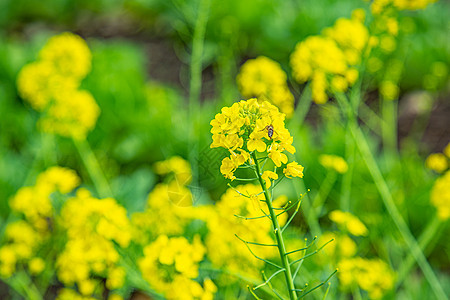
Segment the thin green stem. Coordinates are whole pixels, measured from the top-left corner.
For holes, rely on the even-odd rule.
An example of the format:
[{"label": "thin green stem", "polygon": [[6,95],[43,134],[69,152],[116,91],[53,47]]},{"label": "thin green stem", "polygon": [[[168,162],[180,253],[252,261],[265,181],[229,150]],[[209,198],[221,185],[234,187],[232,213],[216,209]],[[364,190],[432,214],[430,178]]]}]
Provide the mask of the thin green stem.
[{"label": "thin green stem", "polygon": [[297,299],[295,288],[291,272],[289,260],[286,254],[286,250],[280,226],[276,215],[272,205],[272,200],[269,192],[266,187],[265,183],[261,176],[262,175],[258,160],[254,151],[252,154],[255,163],[256,171],[260,184],[264,192],[266,203],[268,207],[275,235],[277,241],[277,245],[282,265],[286,272],[284,272],[287,286],[289,292],[290,300]]},{"label": "thin green stem", "polygon": [[356,152],[356,147],[351,134],[349,130],[346,131],[345,142],[346,146],[345,153],[346,160],[349,167],[348,168],[347,172],[343,174],[342,179],[340,198],[340,207],[342,211],[350,211],[350,198],[352,186],[353,172],[355,167],[354,164]]},{"label": "thin green stem", "polygon": [[188,156],[193,174],[192,184],[197,184],[199,174],[198,173],[198,161],[199,151],[196,136],[197,132],[196,127],[198,124],[198,118],[200,107],[200,98],[202,83],[203,56],[204,38],[206,29],[206,25],[208,20],[209,10],[211,0],[200,0],[199,2],[197,16],[194,29],[192,45],[192,50],[190,64],[190,74],[189,97],[189,118],[190,122],[189,135],[189,152]]},{"label": "thin green stem", "polygon": [[80,140],[76,139],[72,139],[77,149],[85,167],[100,197],[109,197],[113,196],[111,189],[100,165],[87,140],[83,139]]},{"label": "thin green stem", "polygon": [[[425,250],[433,239],[435,239],[436,234],[438,231],[442,222],[439,218],[433,218],[429,223],[426,228],[421,235],[418,240],[419,246],[424,252]],[[406,277],[410,272],[415,263],[414,255],[410,252],[407,257],[407,258],[403,260],[402,264],[400,265],[396,283],[396,288],[400,287]]]},{"label": "thin green stem", "polygon": [[385,100],[381,99],[382,103],[382,112],[383,122],[381,124],[382,131],[383,147],[385,154],[386,159],[388,159],[394,155],[396,156],[397,153],[397,101]]},{"label": "thin green stem", "polygon": [[[320,236],[322,232],[316,214],[311,214],[307,213],[309,214],[305,214],[306,220],[310,228],[312,236]],[[306,188],[304,185],[303,181],[295,180],[293,180],[292,183],[297,194],[299,194],[306,193]],[[302,202],[303,210],[304,211],[309,211],[313,209],[311,203],[309,196],[306,194],[303,198]]]},{"label": "thin green stem", "polygon": [[361,130],[354,122],[351,127],[351,131],[360,152],[371,174],[375,184],[380,193],[382,199],[391,217],[401,234],[412,254],[419,265],[431,286],[433,291],[438,299],[448,299],[431,267],[421,249],[396,206],[392,196],[386,183],[371,152],[367,142]]},{"label": "thin green stem", "polygon": [[311,204],[312,206],[310,210],[309,209],[309,214],[315,214],[315,218],[319,218],[325,201],[333,187],[334,183],[336,182],[337,176],[337,172],[335,171],[329,170],[325,178],[320,186],[320,188],[316,195]]}]

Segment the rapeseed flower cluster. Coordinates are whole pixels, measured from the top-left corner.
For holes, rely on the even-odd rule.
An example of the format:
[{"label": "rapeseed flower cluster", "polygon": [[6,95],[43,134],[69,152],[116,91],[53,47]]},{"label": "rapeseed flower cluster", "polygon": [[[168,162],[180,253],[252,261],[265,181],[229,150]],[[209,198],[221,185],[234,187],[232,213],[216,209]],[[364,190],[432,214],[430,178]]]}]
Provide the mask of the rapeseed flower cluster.
[{"label": "rapeseed flower cluster", "polygon": [[39,175],[34,186],[24,187],[19,190],[11,199],[9,204],[12,210],[16,213],[23,215],[24,219],[19,220],[8,224],[5,231],[6,244],[0,248],[0,276],[8,277],[13,275],[18,263],[26,263],[31,274],[39,274],[44,270],[45,266],[44,260],[38,256],[42,246],[49,238],[50,230],[53,225],[55,213],[52,204],[51,195],[56,192],[63,194],[67,194],[80,184],[80,180],[74,171],[65,168],[57,167],[51,167]]},{"label": "rapeseed flower cluster", "polygon": [[392,8],[398,10],[414,10],[425,9],[428,5],[432,3],[437,2],[437,0],[374,0],[371,5],[371,9],[373,14],[379,14],[388,9]]},{"label": "rapeseed flower cluster", "polygon": [[237,77],[237,81],[240,93],[246,98],[250,98],[254,97],[261,101],[267,101],[280,108],[280,111],[286,114],[287,118],[291,118],[294,108],[294,97],[290,91],[287,84],[287,75],[281,68],[280,64],[264,56],[260,56],[256,58],[248,60],[241,66],[240,72]]},{"label": "rapeseed flower cluster", "polygon": [[379,299],[387,292],[393,288],[395,281],[395,275],[391,268],[383,261],[379,259],[368,259],[356,256],[358,248],[354,240],[347,235],[347,232],[354,236],[367,236],[368,230],[366,226],[355,216],[348,212],[336,210],[330,213],[329,218],[336,224],[340,230],[339,232],[325,232],[320,238],[317,245],[320,247],[332,239],[335,241],[328,244],[317,257],[316,260],[320,265],[331,261],[333,264],[337,264],[339,270],[338,275],[340,283],[340,287],[344,290],[351,290],[356,285],[368,292],[370,299]]},{"label": "rapeseed flower cluster", "polygon": [[128,247],[131,239],[131,226],[125,208],[121,206],[112,198],[98,199],[94,197],[85,189],[79,189],[75,197],[69,199],[65,204],[61,212],[60,226],[66,230],[68,240],[63,251],[57,259],[57,274],[60,281],[67,287],[76,285],[80,293],[85,296],[92,296],[101,284],[101,278],[106,278],[106,287],[110,290],[117,289],[123,286],[125,281],[125,269],[119,265],[119,254],[115,247],[115,243],[124,248]]},{"label": "rapeseed flower cluster", "polygon": [[[280,113],[276,107],[266,101],[259,103],[255,98],[245,101],[245,100],[235,103],[230,107],[225,107],[220,111],[210,123],[212,126],[211,133],[213,134],[211,148],[222,147],[226,149],[230,152],[230,156],[223,159],[220,169],[221,173],[227,178],[231,180],[235,179],[234,173],[238,167],[247,164],[253,165],[254,163],[250,156],[254,151],[262,153],[267,152],[267,155],[277,167],[287,164],[283,171],[288,176],[294,176],[303,177],[303,167],[294,162],[288,164],[288,158],[284,151],[295,153],[296,149],[292,146],[293,138],[285,127],[285,114]],[[271,179],[275,175],[271,174]],[[265,175],[269,176],[269,172]]]},{"label": "rapeseed flower cluster", "polygon": [[443,175],[436,180],[432,188],[431,193],[431,203],[437,208],[437,212],[439,219],[444,220],[444,221],[450,218],[450,171],[446,171]]},{"label": "rapeseed flower cluster", "polygon": [[346,173],[348,169],[348,165],[346,161],[341,157],[340,156],[323,154],[319,156],[319,161],[322,166],[328,169],[330,169],[342,174]]},{"label": "rapeseed flower cluster", "polygon": [[355,257],[353,258],[345,258],[340,261],[338,265],[339,271],[338,276],[342,289],[350,289],[356,284],[363,290],[367,291],[370,299],[378,299],[382,298],[384,294],[393,288],[395,281],[395,274],[389,266],[383,261],[379,259],[366,259],[359,257]]},{"label": "rapeseed flower cluster", "polygon": [[100,110],[92,95],[88,91],[79,89],[82,79],[90,72],[92,55],[85,41],[80,37],[71,33],[66,32],[50,38],[39,54],[39,59],[23,67],[18,75],[17,82],[19,94],[36,110],[42,113],[38,125],[42,131],[82,140],[95,126]]},{"label": "rapeseed flower cluster", "polygon": [[217,289],[213,282],[207,278],[203,283],[203,286],[195,280],[199,275],[199,263],[203,260],[206,250],[201,241],[199,236],[195,236],[192,244],[184,237],[174,237],[170,238],[165,235],[160,235],[155,241],[144,248],[144,257],[138,261],[139,267],[144,277],[156,291],[163,293],[167,299],[206,300],[213,299],[213,296]]},{"label": "rapeseed flower cluster", "polygon": [[189,162],[178,156],[174,156],[164,161],[159,162],[155,164],[155,169],[156,173],[161,175],[164,180],[155,186],[148,196],[146,210],[134,213],[131,218],[133,226],[133,240],[142,245],[146,245],[152,241],[160,235],[182,235],[187,224],[192,220],[193,216],[187,208],[193,206],[193,196],[187,185],[192,181],[191,168]]},{"label": "rapeseed flower cluster", "polygon": [[296,80],[301,83],[311,80],[312,97],[315,102],[319,104],[323,104],[328,100],[327,91],[345,92],[347,88],[355,83],[359,75],[357,67],[360,62],[369,41],[369,31],[364,25],[364,12],[359,9],[354,11],[351,19],[341,18],[336,21],[333,27],[324,29],[321,35],[311,36],[305,40],[297,44],[290,61],[293,71],[293,75]]}]

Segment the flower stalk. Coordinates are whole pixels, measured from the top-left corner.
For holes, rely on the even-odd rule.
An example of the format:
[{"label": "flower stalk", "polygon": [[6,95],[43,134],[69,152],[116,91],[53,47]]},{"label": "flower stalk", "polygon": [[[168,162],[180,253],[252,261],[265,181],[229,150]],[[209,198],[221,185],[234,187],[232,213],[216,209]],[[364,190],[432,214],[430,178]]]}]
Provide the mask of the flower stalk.
[{"label": "flower stalk", "polygon": [[252,155],[255,164],[256,172],[257,177],[262,189],[263,189],[266,203],[269,211],[277,243],[277,246],[284,271],[286,282],[289,292],[290,299],[297,299],[295,288],[291,271],[290,266],[289,260],[286,253],[286,249],[280,226],[275,212],[273,207],[272,202],[271,196],[262,177],[262,175],[258,160],[254,151]]}]

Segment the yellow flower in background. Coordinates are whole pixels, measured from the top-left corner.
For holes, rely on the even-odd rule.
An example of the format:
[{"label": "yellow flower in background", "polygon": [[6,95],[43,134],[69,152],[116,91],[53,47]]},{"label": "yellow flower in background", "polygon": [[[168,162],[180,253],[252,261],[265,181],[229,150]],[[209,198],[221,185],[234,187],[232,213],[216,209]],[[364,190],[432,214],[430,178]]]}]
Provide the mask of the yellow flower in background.
[{"label": "yellow flower in background", "polygon": [[443,151],[444,154],[449,158],[450,158],[450,144],[449,142]]},{"label": "yellow flower in background", "polygon": [[62,209],[59,224],[66,230],[68,239],[63,251],[58,257],[56,262],[58,279],[68,286],[76,284],[83,296],[90,296],[94,292],[94,288],[100,284],[98,280],[92,280],[90,276],[95,275],[106,279],[106,284],[111,288],[120,288],[124,283],[125,272],[118,266],[119,254],[116,249],[115,242],[122,248],[128,247],[131,239],[131,227],[125,207],[120,206],[113,198],[98,199],[90,195],[89,190],[79,189],[75,197],[68,199]]},{"label": "yellow flower in background", "polygon": [[58,94],[55,98],[55,100],[44,115],[40,119],[38,124],[42,131],[56,134],[77,139],[85,139],[88,132],[94,128],[98,117],[100,113],[100,109],[95,101],[95,100],[90,92],[81,90],[74,90]]},{"label": "yellow flower in background", "polygon": [[37,125],[42,131],[67,137],[78,139],[85,139],[88,132],[94,128],[100,113],[100,109],[91,94],[87,91],[79,90],[81,80],[90,72],[92,55],[85,41],[79,36],[67,32],[52,37],[42,49],[39,54],[39,60],[23,67],[19,73],[17,83],[19,93],[24,100],[30,103],[33,108],[42,113]]},{"label": "yellow flower in background", "polygon": [[40,274],[45,268],[45,262],[42,258],[38,257],[35,257],[31,259],[28,264],[29,265],[29,269],[31,274],[36,275]]},{"label": "yellow flower in background", "polygon": [[379,14],[392,7],[398,10],[414,10],[425,9],[428,5],[432,3],[437,2],[437,0],[374,0],[371,5],[371,9],[373,14]]},{"label": "yellow flower in background", "polygon": [[269,157],[278,167],[288,162],[287,156],[282,152],[287,151],[294,154],[295,149],[292,145],[293,139],[289,132],[284,126],[285,114],[279,112],[278,108],[266,101],[259,103],[255,98],[235,103],[230,107],[224,107],[215,117],[210,123],[212,126],[211,133],[213,134],[211,148],[222,147],[226,149],[230,152],[230,156],[223,159],[220,169],[221,173],[227,178],[233,180],[236,169],[246,163],[252,164],[250,157],[250,153],[255,151],[260,152],[267,150]]},{"label": "yellow flower in background", "polygon": [[342,289],[352,289],[356,283],[361,289],[362,289],[368,292],[370,299],[381,299],[385,293],[389,291],[394,287],[395,279],[395,274],[391,268],[383,261],[379,259],[366,259],[359,257],[354,258],[343,258],[338,264],[339,271],[338,276]]},{"label": "yellow flower in background", "polygon": [[78,87],[78,83],[57,73],[52,64],[46,61],[38,61],[25,65],[19,72],[17,79],[17,87],[20,96],[28,102],[36,110],[41,112],[45,110],[57,94],[67,91],[68,90],[73,90]]},{"label": "yellow flower in background", "polygon": [[339,210],[335,210],[330,213],[329,218],[335,223],[350,233],[355,236],[365,236],[368,234],[368,230],[366,226],[355,216],[352,214],[348,212],[344,212]]},{"label": "yellow flower in background", "polygon": [[74,170],[57,166],[49,168],[44,172],[39,175],[36,181],[36,186],[45,186],[49,187],[53,191],[58,191],[61,193],[65,194],[70,192],[78,186],[80,185],[80,179]]},{"label": "yellow flower in background", "polygon": [[205,293],[210,299],[215,291],[215,285],[210,282],[205,282],[204,287],[194,280],[199,275],[198,266],[199,262],[203,260],[206,250],[200,240],[199,236],[195,237],[191,245],[185,237],[176,237],[170,238],[165,235],[161,235],[155,241],[144,248],[144,257],[138,260],[138,264],[144,278],[150,285],[153,288],[157,291],[164,294],[168,299],[177,299],[180,294],[175,291],[182,291],[182,295],[188,299],[200,299]]},{"label": "yellow flower in background", "polygon": [[191,168],[190,163],[182,158],[178,156],[174,156],[164,161],[158,162],[155,165],[155,170],[157,174],[162,175],[166,175],[172,173],[176,181],[181,185],[186,185],[190,183],[192,179]]},{"label": "yellow flower in background", "polygon": [[47,218],[51,218],[53,214],[53,209],[50,198],[51,193],[58,191],[64,194],[71,192],[76,187],[80,184],[80,179],[74,171],[66,168],[56,166],[48,169],[40,174],[39,175],[34,186],[26,187],[22,187],[10,200],[10,206],[12,210],[23,214],[26,218],[33,226],[42,231],[46,231],[48,226],[48,222]]},{"label": "yellow flower in background", "polygon": [[[317,263],[321,265],[325,265],[330,263],[335,264],[340,260],[344,258],[352,257],[356,254],[357,250],[357,245],[348,235],[339,233],[331,232],[324,232],[319,238],[317,242],[317,247],[321,247],[325,244],[328,243],[317,255],[314,259]],[[328,241],[333,240],[332,243]]]},{"label": "yellow flower in background", "polygon": [[440,153],[433,153],[428,156],[425,162],[426,167],[439,173],[441,173],[448,169],[449,165],[448,164],[448,159],[444,154]]},{"label": "yellow flower in background", "polygon": [[91,65],[92,55],[86,42],[79,36],[69,32],[65,32],[58,35],[51,37],[39,53],[40,60],[51,63],[57,73],[66,78],[72,78],[77,81],[78,81],[85,77],[91,70]]},{"label": "yellow flower in background", "polygon": [[34,257],[35,253],[41,248],[50,237],[50,225],[53,223],[54,211],[51,200],[51,194],[58,191],[63,194],[69,193],[80,184],[80,180],[74,171],[69,169],[55,166],[50,168],[38,175],[35,186],[23,187],[10,199],[11,210],[24,215],[25,219],[13,222],[7,224],[5,231],[5,238],[6,244],[0,248],[0,275],[6,277],[13,275],[17,263],[27,263],[30,273],[36,275],[42,272],[45,267],[45,262],[39,257]]},{"label": "yellow flower in background", "polygon": [[288,163],[286,167],[283,171],[283,172],[287,178],[297,177],[302,178],[303,178],[303,173],[304,167],[300,165],[296,162],[290,162],[292,163]]},{"label": "yellow flower in background", "polygon": [[246,98],[254,97],[261,101],[268,101],[280,108],[281,112],[285,113],[288,118],[292,116],[294,105],[294,98],[287,85],[287,76],[278,63],[264,56],[261,56],[254,59],[247,60],[241,67],[240,72],[237,77],[237,81],[240,93]]},{"label": "yellow flower in background", "polygon": [[366,47],[369,41],[369,31],[364,25],[364,12],[360,9],[353,11],[351,19],[339,18],[332,27],[324,29],[321,35],[311,36],[296,45],[294,52],[291,55],[290,63],[293,71],[293,75],[296,80],[301,83],[311,80],[312,97],[315,102],[319,104],[323,104],[328,100],[327,91],[332,90],[339,92],[345,92],[349,86],[353,85],[358,77],[358,71],[354,67],[360,63]]},{"label": "yellow flower in background", "polygon": [[432,204],[436,207],[438,216],[442,220],[446,220],[450,218],[450,171],[448,171],[436,180],[432,188],[431,193],[430,199]]},{"label": "yellow flower in background", "polygon": [[64,289],[59,290],[56,300],[96,300],[96,298],[91,297],[82,295],[78,293],[74,290],[66,288],[62,288]]},{"label": "yellow flower in background", "polygon": [[330,155],[324,154],[319,156],[319,161],[322,166],[329,169],[332,169],[341,174],[342,174],[346,173],[348,169],[348,165],[345,160],[341,157],[334,155]]}]

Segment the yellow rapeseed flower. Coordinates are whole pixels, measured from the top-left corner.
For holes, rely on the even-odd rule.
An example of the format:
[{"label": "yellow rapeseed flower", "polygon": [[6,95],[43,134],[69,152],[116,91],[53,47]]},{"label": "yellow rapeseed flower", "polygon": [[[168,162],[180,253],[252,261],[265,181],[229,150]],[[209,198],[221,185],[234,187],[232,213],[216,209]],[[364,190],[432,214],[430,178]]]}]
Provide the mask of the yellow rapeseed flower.
[{"label": "yellow rapeseed flower", "polygon": [[348,168],[348,165],[345,160],[341,157],[334,155],[330,155],[324,154],[319,156],[319,161],[322,166],[326,168],[335,170],[337,172],[342,174],[347,172]]},{"label": "yellow rapeseed flower", "polygon": [[50,38],[40,52],[39,57],[42,61],[46,61],[51,63],[59,74],[65,77],[74,78],[75,80],[79,80],[85,77],[90,72],[92,56],[88,46],[82,38],[69,32],[65,32]]},{"label": "yellow rapeseed flower", "polygon": [[175,291],[182,291],[183,295],[189,299],[200,299],[205,294],[213,294],[215,291],[208,282],[203,289],[194,279],[199,276],[198,267],[199,262],[203,260],[206,250],[200,240],[200,236],[196,236],[192,244],[184,237],[176,237],[170,238],[165,235],[161,235],[155,241],[144,248],[144,257],[138,260],[138,264],[145,280],[147,280],[152,288],[163,294],[169,299],[179,299],[179,294]]},{"label": "yellow rapeseed flower", "polygon": [[304,167],[300,165],[296,162],[290,162],[292,163],[288,163],[286,167],[283,171],[283,172],[287,178],[297,177],[302,178],[303,178],[303,173]]},{"label": "yellow rapeseed flower", "polygon": [[441,173],[448,169],[449,165],[448,164],[448,159],[444,154],[440,153],[433,153],[428,156],[425,162],[426,167],[439,173]]},{"label": "yellow rapeseed flower", "polygon": [[366,236],[368,233],[367,227],[355,216],[352,214],[348,212],[344,212],[339,210],[336,210],[331,212],[329,216],[332,221],[343,228],[345,230],[355,236]]},{"label": "yellow rapeseed flower", "polygon": [[292,116],[294,104],[294,98],[287,85],[287,76],[278,63],[264,56],[261,56],[254,59],[247,60],[242,66],[240,72],[237,77],[237,81],[241,94],[246,98],[254,97],[261,101],[268,101],[279,107],[282,112],[288,117]]},{"label": "yellow rapeseed flower", "polygon": [[52,37],[42,49],[39,54],[39,60],[23,67],[19,73],[17,83],[19,93],[24,100],[30,103],[33,108],[42,113],[37,125],[42,131],[83,140],[88,132],[92,130],[95,126],[100,110],[92,95],[87,91],[79,90],[81,80],[87,75],[91,68],[91,62],[92,56],[88,47],[84,40],[76,35],[67,32]]},{"label": "yellow rapeseed flower", "polygon": [[278,175],[275,172],[271,171],[264,171],[262,175],[261,176],[262,179],[264,180],[266,188],[268,188],[271,186],[271,182],[272,178],[274,180],[278,179]]},{"label": "yellow rapeseed flower", "polygon": [[430,199],[431,197],[431,202],[437,209],[439,219],[446,220],[450,218],[450,171],[448,171],[436,180],[434,184],[432,189]]},{"label": "yellow rapeseed flower", "polygon": [[293,75],[296,80],[301,83],[311,80],[312,97],[315,102],[319,104],[323,104],[328,100],[327,91],[332,90],[339,92],[345,92],[349,86],[353,85],[358,76],[358,71],[353,67],[358,65],[369,41],[369,34],[368,30],[364,25],[364,12],[360,9],[354,11],[351,19],[339,18],[332,27],[324,29],[321,35],[311,36],[305,40],[297,44],[290,61],[293,71]]},{"label": "yellow rapeseed flower", "polygon": [[342,289],[352,289],[356,283],[361,289],[362,289],[368,292],[370,299],[381,299],[385,293],[393,288],[395,281],[395,274],[389,266],[383,261],[379,259],[366,259],[359,257],[355,257],[353,258],[343,258],[338,264],[339,271],[338,276]]},{"label": "yellow rapeseed flower", "polygon": [[230,107],[224,107],[215,117],[210,123],[212,126],[211,133],[213,134],[211,148],[218,147],[222,147],[226,149],[230,152],[230,156],[223,159],[220,169],[221,173],[227,178],[232,180],[235,178],[234,173],[237,168],[246,163],[253,164],[250,158],[250,153],[255,151],[260,152],[267,150],[268,156],[278,167],[288,162],[287,156],[282,152],[287,151],[291,153],[295,153],[295,149],[292,145],[293,139],[289,132],[284,126],[285,114],[279,112],[278,108],[266,101],[260,103],[255,99],[246,100],[235,103]]}]

